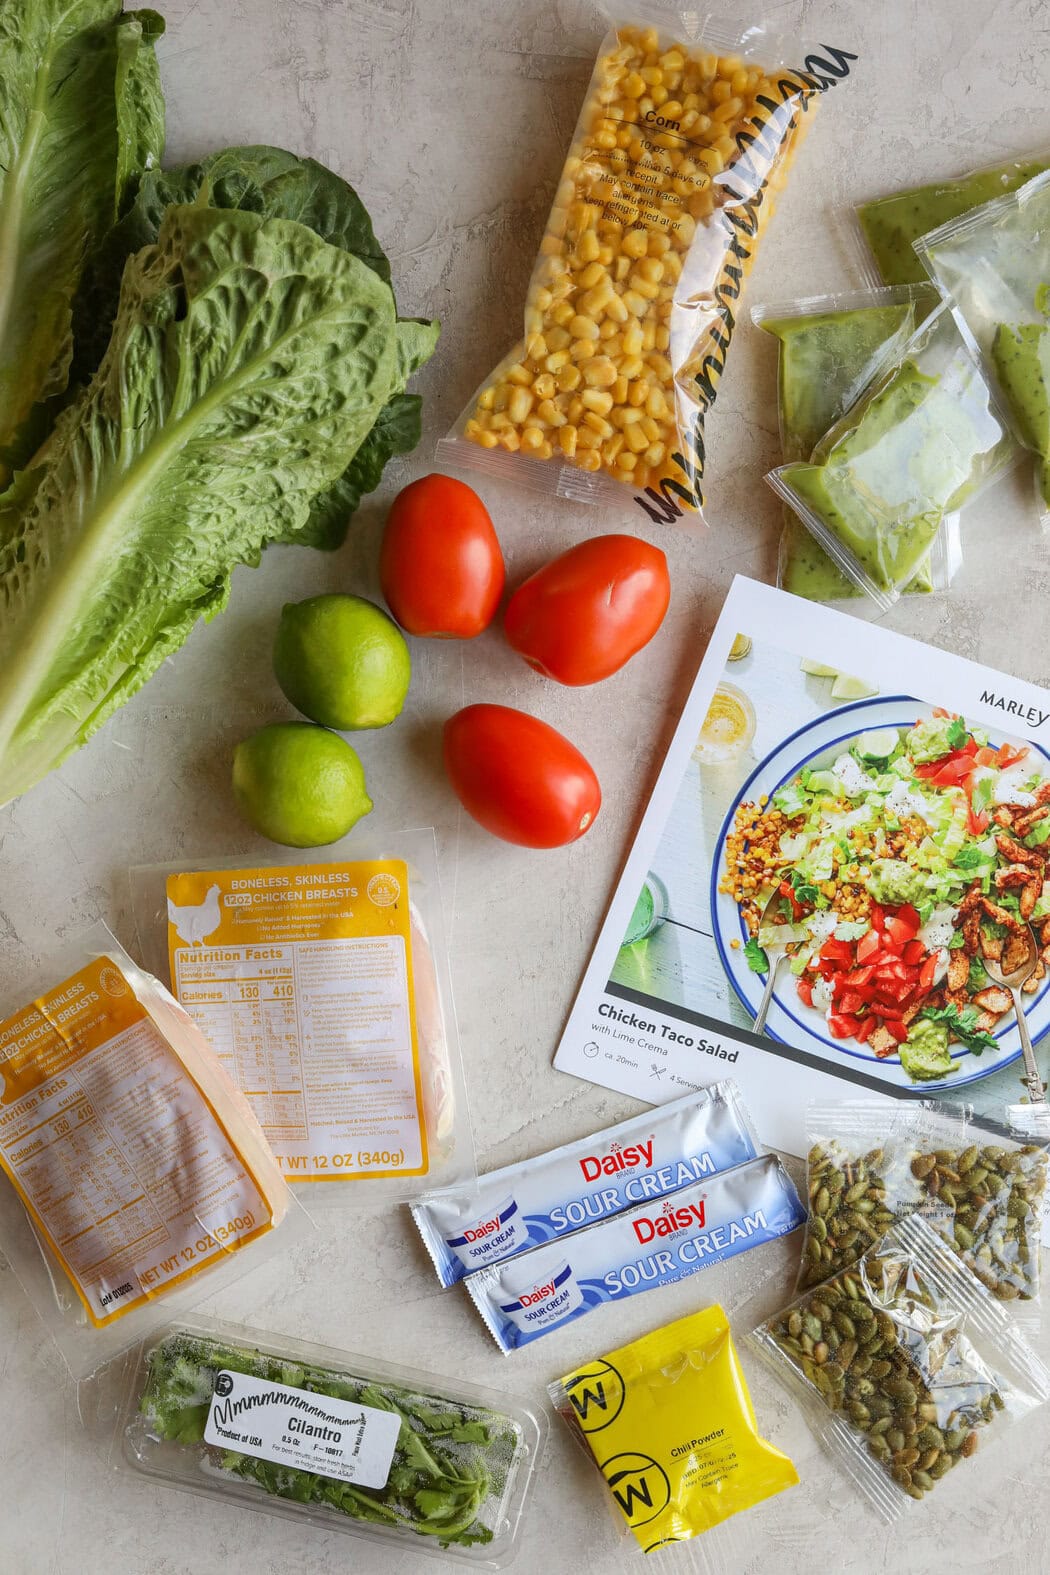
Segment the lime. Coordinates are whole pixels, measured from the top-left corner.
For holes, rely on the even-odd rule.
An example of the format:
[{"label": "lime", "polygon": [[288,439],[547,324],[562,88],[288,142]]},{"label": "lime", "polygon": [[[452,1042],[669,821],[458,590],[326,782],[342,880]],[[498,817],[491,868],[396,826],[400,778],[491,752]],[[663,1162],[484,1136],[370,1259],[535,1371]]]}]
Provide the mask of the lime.
[{"label": "lime", "polygon": [[274,668],[277,680],[291,704],[314,721],[342,731],[382,727],[393,721],[402,710],[411,675],[410,657],[403,635],[390,617],[371,602],[350,594],[327,594],[284,606],[275,641]]},{"label": "lime", "polygon": [[293,722],[267,725],[235,747],[233,766],[233,791],[240,812],[254,828],[277,843],[299,847],[321,846],[342,838],[373,806],[366,789],[363,767],[355,751],[338,735],[311,723]]},{"label": "lime", "polygon": [[840,672],[832,684],[831,695],[832,699],[855,700],[869,698],[877,695],[878,689],[872,686],[864,679],[848,675]]}]

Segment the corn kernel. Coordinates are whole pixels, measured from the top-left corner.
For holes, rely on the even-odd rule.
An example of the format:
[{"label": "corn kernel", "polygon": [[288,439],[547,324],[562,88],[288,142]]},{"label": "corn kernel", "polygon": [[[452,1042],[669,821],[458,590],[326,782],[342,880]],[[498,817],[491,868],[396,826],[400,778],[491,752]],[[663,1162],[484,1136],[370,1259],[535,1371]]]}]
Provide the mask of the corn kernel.
[{"label": "corn kernel", "polygon": [[542,430],[536,426],[530,425],[525,427],[521,435],[521,449],[527,452],[534,452],[542,447],[544,442],[544,436]]},{"label": "corn kernel", "polygon": [[529,415],[533,404],[533,396],[529,390],[522,387],[517,387],[511,397],[507,409],[507,414],[511,422],[517,425],[521,425]]},{"label": "corn kernel", "polygon": [[569,363],[570,358],[566,350],[559,350],[547,357],[544,363],[545,368],[547,372],[553,374],[558,372]]},{"label": "corn kernel", "polygon": [[601,442],[601,437],[599,433],[587,425],[583,425],[578,428],[577,445],[578,449],[590,449],[599,450]]},{"label": "corn kernel", "polygon": [[524,365],[516,362],[508,371],[506,375],[506,380],[515,385],[526,387],[531,385],[533,378],[532,372]]},{"label": "corn kernel", "polygon": [[545,400],[553,396],[556,390],[556,385],[552,376],[545,372],[536,377],[533,384],[533,393],[536,399]]},{"label": "corn kernel", "polygon": [[577,366],[570,364],[561,367],[557,373],[556,380],[559,391],[566,393],[571,392],[579,386],[581,379],[581,373]]},{"label": "corn kernel", "polygon": [[650,440],[644,431],[641,422],[627,425],[624,429],[624,435],[626,446],[636,454],[642,452],[649,446]]},{"label": "corn kernel", "polygon": [[583,365],[582,373],[584,382],[593,388],[608,389],[615,383],[617,376],[617,371],[615,366],[609,358],[602,356],[596,356]]},{"label": "corn kernel", "polygon": [[566,418],[552,399],[548,398],[541,402],[537,409],[536,414],[546,425],[557,428],[565,424]]},{"label": "corn kernel", "polygon": [[622,338],[624,353],[631,358],[639,355],[643,348],[643,335],[640,326],[633,324],[625,329]]},{"label": "corn kernel", "polygon": [[627,400],[629,384],[627,379],[621,372],[617,377],[611,391],[613,395],[614,403],[618,404],[622,404]]},{"label": "corn kernel", "polygon": [[586,471],[594,472],[601,468],[601,455],[597,448],[587,450],[578,460],[580,468]]},{"label": "corn kernel", "polygon": [[659,442],[654,442],[645,452],[644,458],[647,465],[653,468],[655,468],[662,464],[666,452],[664,444]]},{"label": "corn kernel", "polygon": [[516,431],[512,429],[501,434],[498,440],[498,445],[505,450],[509,452],[518,452],[520,448],[520,439]]},{"label": "corn kernel", "polygon": [[583,269],[578,277],[577,284],[582,289],[591,289],[601,281],[607,279],[605,268],[596,259]]},{"label": "corn kernel", "polygon": [[587,389],[581,396],[581,401],[587,409],[602,417],[607,416],[612,408],[613,402],[611,394],[597,389]]},{"label": "corn kernel", "polygon": [[[587,410],[583,417],[582,427],[588,428],[604,439],[612,436],[614,430],[610,423],[596,412]],[[582,398],[586,402],[586,393]]]},{"label": "corn kernel", "polygon": [[572,316],[567,324],[569,332],[575,340],[588,339],[597,339],[599,331],[598,326],[591,318],[577,313]]},{"label": "corn kernel", "polygon": [[618,326],[628,322],[630,315],[628,308],[620,297],[613,294],[606,303],[605,310],[607,317]]},{"label": "corn kernel", "polygon": [[644,405],[649,395],[650,387],[649,380],[643,377],[636,379],[629,384],[627,395],[627,403],[635,407],[640,407]]},{"label": "corn kernel", "polygon": [[495,397],[495,387],[489,387],[482,392],[477,401],[478,407],[482,410],[490,411],[493,409]]},{"label": "corn kernel", "polygon": [[566,411],[567,417],[569,422],[578,426],[582,418],[584,411],[581,397],[574,397],[569,403]]},{"label": "corn kernel", "polygon": [[623,448],[624,441],[622,433],[616,433],[612,438],[602,445],[601,452],[604,463],[608,466],[612,466]]},{"label": "corn kernel", "polygon": [[558,441],[560,449],[565,456],[570,458],[575,455],[577,446],[577,429],[574,425],[566,424],[559,429],[558,436]]},{"label": "corn kernel", "polygon": [[617,468],[625,472],[629,478],[636,464],[636,456],[632,453],[626,452],[619,455],[617,463]]},{"label": "corn kernel", "polygon": [[473,439],[481,446],[490,449],[495,448],[500,440],[494,432],[486,431],[482,431]]},{"label": "corn kernel", "polygon": [[632,229],[623,237],[622,250],[630,258],[641,258],[646,255],[649,243],[648,237],[645,231],[641,229]]},{"label": "corn kernel", "polygon": [[600,246],[597,235],[593,230],[588,229],[581,237],[577,247],[581,260],[585,263],[597,262]]},{"label": "corn kernel", "polygon": [[646,436],[650,443],[654,442],[661,436],[661,429],[658,423],[651,417],[646,415],[639,424],[642,431]]}]

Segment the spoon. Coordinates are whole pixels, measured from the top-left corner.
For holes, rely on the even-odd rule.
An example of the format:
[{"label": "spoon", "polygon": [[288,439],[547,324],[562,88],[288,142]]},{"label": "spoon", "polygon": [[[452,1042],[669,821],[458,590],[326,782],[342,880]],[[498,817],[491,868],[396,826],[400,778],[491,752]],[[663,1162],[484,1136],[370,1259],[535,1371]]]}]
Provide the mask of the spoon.
[{"label": "spoon", "polygon": [[[763,948],[770,963],[768,975],[763,994],[753,1024],[753,1032],[762,1033],[772,1000],[778,971],[787,954],[787,947],[781,945],[772,956],[773,948],[767,947]],[[782,918],[780,905],[785,900],[777,887],[768,899],[760,917],[758,934],[767,923],[779,922]]]},{"label": "spoon", "polygon": [[1034,972],[1039,962],[1039,947],[1030,924],[1027,924],[1029,950],[1023,962],[1008,974],[1002,972],[998,960],[982,956],[985,972],[994,983],[1008,990],[1012,997],[1020,1038],[1025,1068],[1024,1082],[1033,1103],[1046,1103],[1046,1085],[1040,1077],[1037,1061],[1031,1040],[1020,989]]}]

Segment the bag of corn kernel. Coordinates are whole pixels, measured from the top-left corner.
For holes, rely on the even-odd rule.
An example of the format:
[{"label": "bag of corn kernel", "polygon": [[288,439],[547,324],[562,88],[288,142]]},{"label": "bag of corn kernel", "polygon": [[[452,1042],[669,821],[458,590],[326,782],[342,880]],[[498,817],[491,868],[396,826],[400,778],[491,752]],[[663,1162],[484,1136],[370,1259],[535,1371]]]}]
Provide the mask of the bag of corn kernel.
[{"label": "bag of corn kernel", "polygon": [[528,288],[523,337],[482,386],[438,452],[447,461],[514,477],[539,490],[583,501],[629,496],[655,522],[702,511],[706,413],[713,404],[737,317],[742,285],[794,154],[823,92],[848,75],[855,54],[825,46],[808,54],[762,27],[746,27],[643,0],[630,16],[608,11],[612,26],[601,46]]}]

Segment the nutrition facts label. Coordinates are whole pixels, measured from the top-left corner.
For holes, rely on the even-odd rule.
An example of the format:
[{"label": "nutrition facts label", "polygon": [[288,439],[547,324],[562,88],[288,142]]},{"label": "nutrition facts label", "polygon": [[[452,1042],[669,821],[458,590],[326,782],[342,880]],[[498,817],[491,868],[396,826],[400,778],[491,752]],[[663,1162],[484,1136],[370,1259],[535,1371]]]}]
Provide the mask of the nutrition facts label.
[{"label": "nutrition facts label", "polygon": [[[369,864],[340,873],[338,882],[321,879],[328,866],[272,871],[220,871],[169,880],[169,934],[174,990],[248,1099],[288,1179],[322,1181],[369,1173],[418,1173],[427,1167],[412,1005],[410,955],[407,933],[407,877]],[[176,927],[184,911],[194,914],[210,903],[215,932],[187,945]]]},{"label": "nutrition facts label", "polygon": [[161,1033],[113,964],[103,958],[0,1027],[0,1056],[4,1039],[15,1048],[3,1066],[4,1091],[0,1111],[0,1160],[77,1289],[96,1326],[131,1310],[167,1283],[197,1270],[270,1223],[270,1212],[217,1118]]}]

